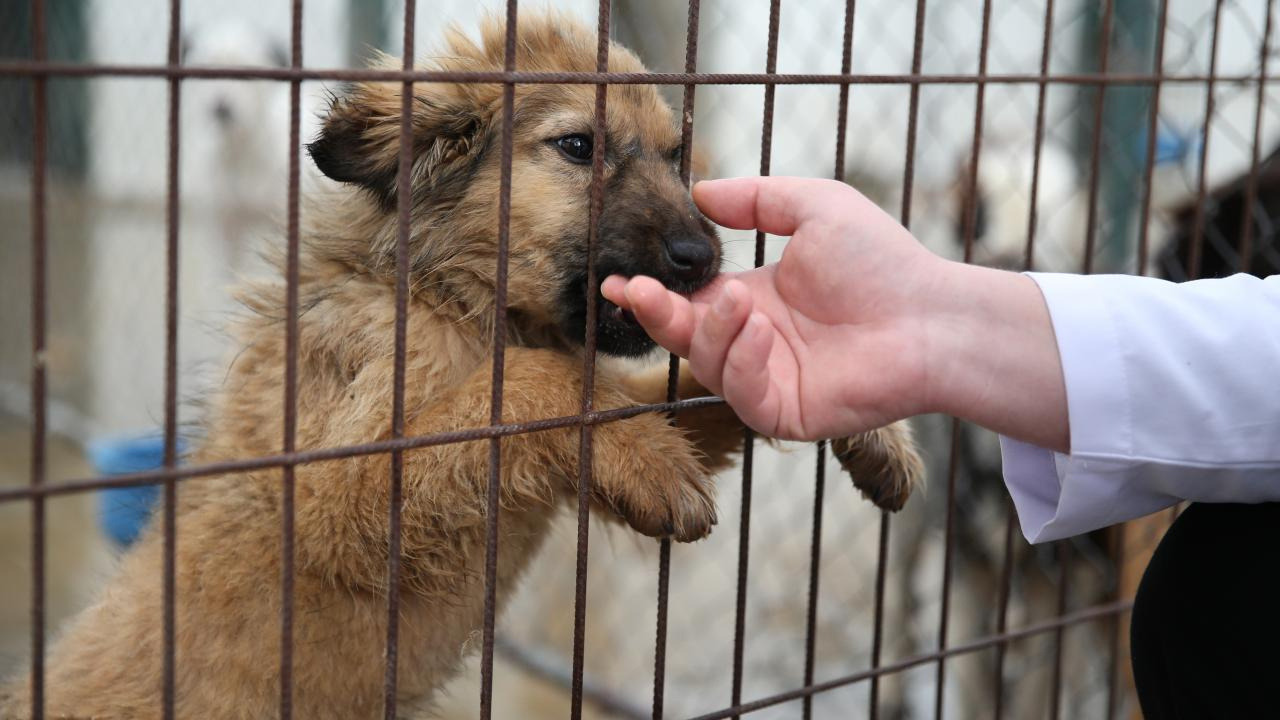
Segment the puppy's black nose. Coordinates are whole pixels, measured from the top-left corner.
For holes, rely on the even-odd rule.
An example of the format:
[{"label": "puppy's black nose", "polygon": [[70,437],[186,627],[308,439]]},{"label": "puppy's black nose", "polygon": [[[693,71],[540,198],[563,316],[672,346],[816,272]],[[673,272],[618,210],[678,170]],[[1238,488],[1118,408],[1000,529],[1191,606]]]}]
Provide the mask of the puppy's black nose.
[{"label": "puppy's black nose", "polygon": [[664,245],[667,257],[675,274],[683,281],[698,281],[706,278],[715,259],[715,253],[710,242],[706,238],[691,234],[680,233],[664,236]]}]

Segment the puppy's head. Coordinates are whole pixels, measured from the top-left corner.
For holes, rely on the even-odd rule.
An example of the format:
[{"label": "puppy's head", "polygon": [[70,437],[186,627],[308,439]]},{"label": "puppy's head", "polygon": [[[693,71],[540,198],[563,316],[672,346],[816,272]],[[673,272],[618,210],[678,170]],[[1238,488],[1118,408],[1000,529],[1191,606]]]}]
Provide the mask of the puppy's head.
[{"label": "puppy's head", "polygon": [[[583,342],[588,302],[598,303],[597,339],[600,351],[621,355],[640,355],[654,346],[630,315],[599,297],[588,297],[586,273],[593,157],[603,152],[605,192],[596,250],[596,273],[600,280],[612,273],[654,276],[676,292],[692,292],[707,283],[719,269],[720,243],[711,224],[697,211],[680,179],[680,134],[672,112],[651,85],[619,85],[608,88],[604,138],[594,135],[595,85],[519,85],[515,93],[509,234],[508,314],[519,330],[531,335],[553,335],[573,344]],[[503,98],[501,85],[415,83],[412,101],[412,269],[415,287],[430,287],[474,313],[492,312],[499,224]],[[365,82],[334,98],[319,138],[309,146],[312,157],[323,174],[356,188],[360,198],[349,250],[369,257],[352,259],[387,268],[394,253],[402,84]],[[595,71],[596,33],[557,13],[520,18],[516,64],[519,71]],[[491,20],[484,24],[478,43],[455,31],[448,33],[445,51],[429,67],[444,70],[491,71],[503,68],[505,39],[503,23]],[[610,71],[641,72],[644,68],[630,52],[616,45],[610,48]]]}]

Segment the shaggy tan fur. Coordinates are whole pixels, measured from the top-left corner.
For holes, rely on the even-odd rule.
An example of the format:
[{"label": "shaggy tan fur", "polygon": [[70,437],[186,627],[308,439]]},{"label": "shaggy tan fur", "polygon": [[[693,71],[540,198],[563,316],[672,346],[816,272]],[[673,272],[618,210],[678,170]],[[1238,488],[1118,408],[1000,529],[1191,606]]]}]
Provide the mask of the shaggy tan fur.
[{"label": "shaggy tan fur", "polygon": [[[303,237],[300,319],[297,446],[301,451],[388,439],[391,425],[394,330],[395,169],[401,85],[368,82],[334,101],[325,136],[346,136],[346,168],[359,185],[313,199]],[[415,89],[411,297],[408,307],[405,434],[413,436],[488,425],[499,177],[495,124],[502,114],[500,86],[416,84]],[[259,718],[275,716],[279,704],[281,533],[280,470],[184,481],[179,485],[176,591],[176,701],[179,718]],[[296,602],[293,657],[294,713],[299,718],[372,718],[382,714],[391,459],[384,454],[300,465],[296,485]],[[586,216],[590,171],[563,163],[545,137],[591,126],[594,86],[521,86],[517,92],[503,420],[514,422],[576,414],[581,396],[582,351],[554,323],[564,281],[563,254],[577,252]],[[399,630],[399,698],[403,712],[426,703],[476,641],[482,621],[488,444],[487,440],[406,451],[403,474],[403,578]],[[154,522],[96,603],[63,628],[46,662],[46,717],[147,718],[159,716],[162,669],[162,535]],[[641,533],[691,542],[707,534],[716,520],[710,476],[741,446],[741,425],[724,406],[683,414],[676,425],[655,413],[595,426],[591,495],[600,514],[619,517]],[[283,414],[284,286],[276,281],[249,286],[242,295],[251,312],[234,327],[240,349],[214,398],[203,439],[190,461],[197,464],[279,453]],[[554,512],[576,493],[579,430],[559,429],[502,439],[497,597],[501,606],[544,538]],[[609,87],[609,143],[665,151],[680,144],[672,113],[651,86]],[[517,65],[521,70],[593,70],[595,34],[555,15],[521,19]],[[902,425],[843,449],[841,460],[887,485],[902,499],[921,472]],[[595,407],[604,409],[665,400],[665,371],[629,377],[603,359],[595,377]],[[503,67],[503,27],[489,21],[478,44],[454,32],[435,68],[495,69]],[[633,171],[619,197],[643,195],[653,212],[686,212],[691,205],[676,173],[653,166]],[[0,691],[0,718],[27,716],[29,679],[24,677]],[[610,53],[612,71],[643,71],[635,56],[617,46]],[[683,396],[705,394],[686,379]]]}]

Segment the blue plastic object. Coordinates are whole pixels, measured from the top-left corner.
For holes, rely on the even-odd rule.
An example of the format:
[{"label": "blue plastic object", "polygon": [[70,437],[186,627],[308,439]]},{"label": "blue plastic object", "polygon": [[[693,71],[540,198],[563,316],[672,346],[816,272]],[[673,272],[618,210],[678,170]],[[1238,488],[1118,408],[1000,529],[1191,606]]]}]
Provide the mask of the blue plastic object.
[{"label": "blue plastic object", "polygon": [[[146,526],[159,494],[159,485],[104,489],[98,493],[98,508],[99,522],[104,533],[118,544],[126,547],[134,542]],[[145,471],[162,467],[164,458],[164,438],[159,436],[150,435],[142,437],[115,438],[92,441],[87,449],[90,459],[99,475],[115,475]],[[182,454],[186,444],[179,438],[177,451]]]},{"label": "blue plastic object", "polygon": [[[1181,130],[1166,122],[1162,122],[1156,134],[1154,163],[1158,165],[1182,163],[1188,159],[1198,157],[1202,151],[1203,135],[1200,128]],[[1145,157],[1146,147],[1145,131],[1135,141],[1135,156],[1140,159]]]}]

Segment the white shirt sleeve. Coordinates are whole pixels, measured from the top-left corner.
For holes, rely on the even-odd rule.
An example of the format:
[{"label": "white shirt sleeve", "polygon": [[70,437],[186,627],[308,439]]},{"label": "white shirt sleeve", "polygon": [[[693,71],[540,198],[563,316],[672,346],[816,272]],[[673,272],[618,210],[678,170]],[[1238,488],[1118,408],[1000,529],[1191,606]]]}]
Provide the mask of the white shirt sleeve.
[{"label": "white shirt sleeve", "polygon": [[1280,275],[1263,280],[1246,275],[1176,284],[1150,278],[1030,273],[1047,301],[1062,361],[1068,404],[1071,450],[1067,456],[1004,437],[1000,438],[1005,479],[1016,506],[1024,535],[1031,543],[1059,539],[1138,517],[1183,501],[1251,503],[1280,500]]}]

